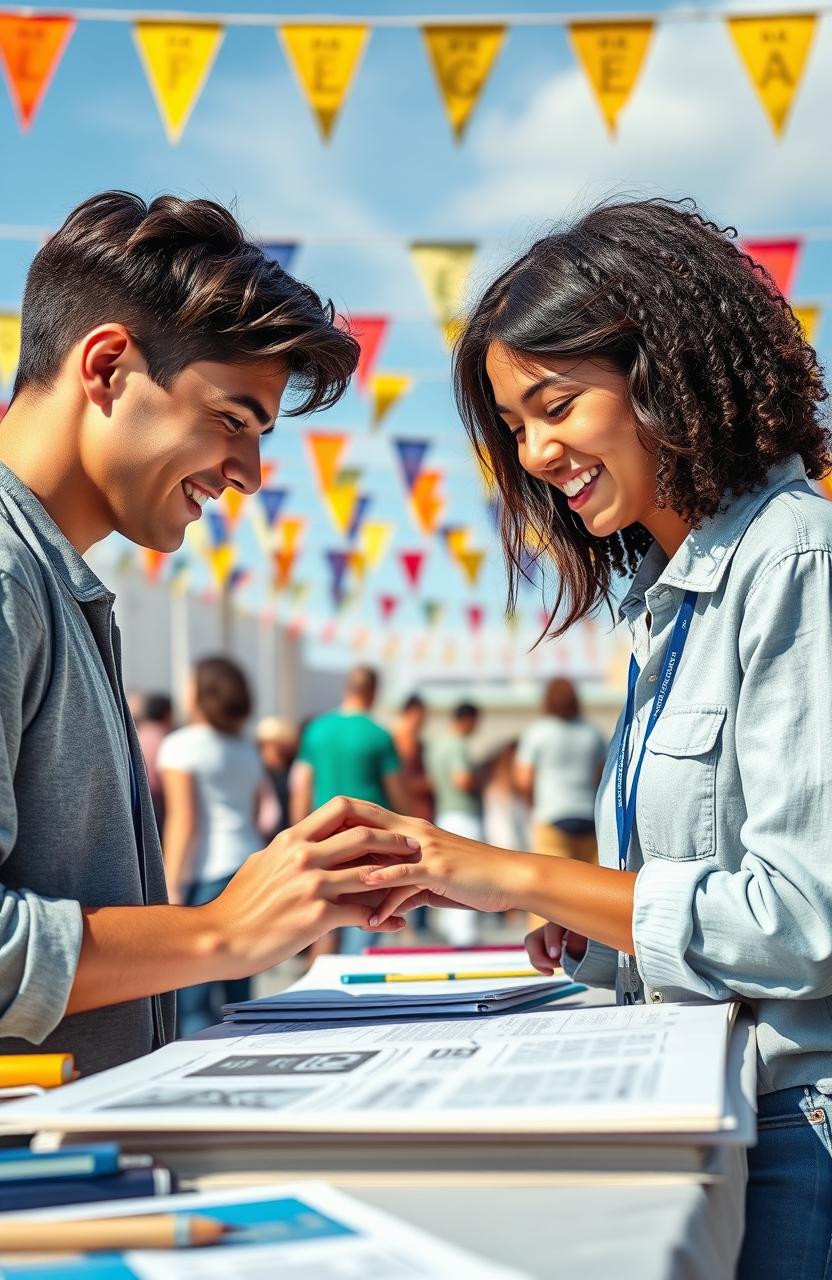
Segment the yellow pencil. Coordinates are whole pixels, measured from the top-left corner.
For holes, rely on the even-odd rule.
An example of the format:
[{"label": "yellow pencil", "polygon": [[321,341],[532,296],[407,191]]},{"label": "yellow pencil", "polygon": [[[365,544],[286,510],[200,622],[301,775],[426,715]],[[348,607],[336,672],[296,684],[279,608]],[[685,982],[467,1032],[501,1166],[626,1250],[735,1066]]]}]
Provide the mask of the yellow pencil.
[{"label": "yellow pencil", "polygon": [[[522,969],[490,970],[478,970],[440,973],[393,973],[381,974],[359,973],[342,975],[341,982],[348,985],[374,983],[391,983],[424,982],[463,980],[486,980],[510,978],[527,978],[547,976],[532,968]],[[555,973],[562,973],[561,969],[555,969]]]},{"label": "yellow pencil", "polygon": [[0,1087],[14,1087],[26,1085],[33,1085],[49,1088],[64,1084],[75,1078],[73,1054],[45,1053],[38,1054],[0,1055]]},{"label": "yellow pencil", "polygon": [[230,1230],[221,1221],[194,1215],[157,1214],[97,1219],[51,1222],[47,1224],[0,1216],[0,1250],[43,1253],[59,1253],[143,1249],[170,1249],[217,1244]]}]

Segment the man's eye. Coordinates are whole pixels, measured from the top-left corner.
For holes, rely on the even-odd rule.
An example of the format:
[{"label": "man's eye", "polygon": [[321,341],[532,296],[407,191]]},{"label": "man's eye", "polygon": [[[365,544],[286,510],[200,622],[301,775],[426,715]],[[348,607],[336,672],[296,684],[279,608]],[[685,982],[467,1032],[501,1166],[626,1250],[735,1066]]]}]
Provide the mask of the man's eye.
[{"label": "man's eye", "polygon": [[226,415],[225,418],[226,425],[233,434],[238,434],[246,429],[246,424],[242,421],[232,416]]}]

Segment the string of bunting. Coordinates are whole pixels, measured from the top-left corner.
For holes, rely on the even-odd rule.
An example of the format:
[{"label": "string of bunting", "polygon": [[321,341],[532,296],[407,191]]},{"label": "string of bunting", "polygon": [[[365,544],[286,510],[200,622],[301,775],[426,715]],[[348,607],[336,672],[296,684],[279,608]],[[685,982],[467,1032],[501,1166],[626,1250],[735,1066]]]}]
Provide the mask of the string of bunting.
[{"label": "string of bunting", "polygon": [[463,138],[513,26],[555,26],[564,28],[578,65],[582,68],[610,135],[616,136],[621,114],[633,94],[651,50],[656,27],[667,23],[712,21],[725,29],[776,137],[781,138],[805,71],[820,17],[832,9],[832,2],[801,13],[767,12],[727,16],[722,9],[672,9],[660,14],[575,15],[553,14],[491,16],[487,22],[461,17],[290,18],[284,15],[235,14],[189,15],[71,8],[47,16],[0,6],[0,56],[21,128],[30,129],[79,22],[122,22],[130,24],[134,43],[169,142],[178,143],[219,54],[227,27],[271,26],[315,120],[323,143],[329,143],[375,27],[420,28],[425,51],[455,141]]}]

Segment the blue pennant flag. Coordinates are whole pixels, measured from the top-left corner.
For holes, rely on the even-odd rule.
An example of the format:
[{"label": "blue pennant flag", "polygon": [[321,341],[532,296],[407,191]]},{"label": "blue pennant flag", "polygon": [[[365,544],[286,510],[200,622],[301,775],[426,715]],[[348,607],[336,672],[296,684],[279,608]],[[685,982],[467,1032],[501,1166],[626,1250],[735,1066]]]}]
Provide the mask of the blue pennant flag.
[{"label": "blue pennant flag", "polygon": [[285,271],[289,273],[299,245],[295,242],[275,242],[273,243],[262,243],[262,248],[267,258],[277,263]]}]

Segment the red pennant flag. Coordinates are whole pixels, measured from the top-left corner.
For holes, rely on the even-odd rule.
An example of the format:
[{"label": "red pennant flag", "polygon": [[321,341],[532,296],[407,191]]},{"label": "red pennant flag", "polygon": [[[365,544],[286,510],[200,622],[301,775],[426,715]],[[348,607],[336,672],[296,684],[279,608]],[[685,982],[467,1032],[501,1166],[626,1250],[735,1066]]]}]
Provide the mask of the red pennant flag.
[{"label": "red pennant flag", "polygon": [[425,552],[421,551],[399,552],[399,560],[409,586],[417,591],[425,560]]},{"label": "red pennant flag", "polygon": [[468,621],[471,632],[475,634],[481,630],[484,618],[484,610],[482,606],[478,605],[469,605],[467,611]]},{"label": "red pennant flag", "polygon": [[23,129],[29,129],[75,27],[74,19],[55,16],[31,17],[4,14],[0,16],[0,61],[4,66],[11,94]]},{"label": "red pennant flag", "polygon": [[787,298],[791,296],[802,247],[802,240],[792,238],[772,240],[744,240],[741,247],[750,257],[767,271],[780,293]]},{"label": "red pennant flag", "polygon": [[373,373],[380,349],[390,323],[387,317],[373,316],[352,316],[348,322],[350,331],[359,343],[361,350],[356,372],[358,384],[362,392],[366,391],[368,382]]},{"label": "red pennant flag", "polygon": [[379,605],[383,622],[389,622],[396,610],[398,605],[398,598],[391,595],[382,595],[379,599]]}]

